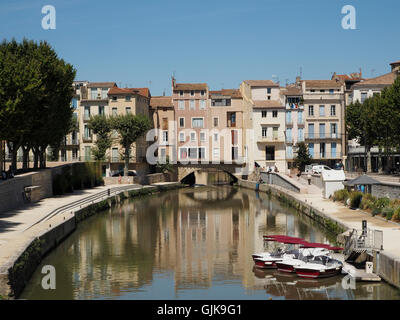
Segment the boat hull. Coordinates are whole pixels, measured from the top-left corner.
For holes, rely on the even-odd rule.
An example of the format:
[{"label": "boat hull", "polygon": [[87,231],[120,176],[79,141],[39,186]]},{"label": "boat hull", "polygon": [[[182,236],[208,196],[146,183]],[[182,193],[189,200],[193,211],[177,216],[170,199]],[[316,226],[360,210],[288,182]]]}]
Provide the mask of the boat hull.
[{"label": "boat hull", "polygon": [[293,265],[286,264],[281,262],[277,262],[276,264],[278,271],[289,273],[295,273],[295,270]]},{"label": "boat hull", "polygon": [[341,273],[342,267],[336,267],[323,270],[313,269],[307,268],[303,268],[299,267],[301,268],[295,268],[295,271],[298,276],[304,278],[322,278],[331,277],[337,275]]},{"label": "boat hull", "polygon": [[277,268],[276,263],[275,261],[268,262],[261,260],[256,259],[254,260],[256,268],[267,269],[275,269]]}]

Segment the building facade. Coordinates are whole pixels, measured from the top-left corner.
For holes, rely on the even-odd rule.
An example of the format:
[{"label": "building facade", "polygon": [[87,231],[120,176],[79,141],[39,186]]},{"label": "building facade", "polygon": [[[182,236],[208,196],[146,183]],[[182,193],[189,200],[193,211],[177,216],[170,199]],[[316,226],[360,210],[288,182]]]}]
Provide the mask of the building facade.
[{"label": "building facade", "polygon": [[336,163],[345,159],[345,151],[343,148],[344,132],[342,132],[344,117],[344,87],[342,82],[337,80],[302,80],[302,88],[305,112],[305,141],[308,146],[310,155],[316,163],[321,163],[333,167]]}]

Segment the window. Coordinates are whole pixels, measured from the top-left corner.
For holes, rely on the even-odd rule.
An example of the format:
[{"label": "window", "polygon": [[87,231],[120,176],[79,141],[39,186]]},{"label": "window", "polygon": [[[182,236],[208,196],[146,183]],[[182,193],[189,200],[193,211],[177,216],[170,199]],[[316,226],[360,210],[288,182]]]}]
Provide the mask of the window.
[{"label": "window", "polygon": [[164,117],[162,119],[162,130],[168,130],[168,118]]},{"label": "window", "polygon": [[308,125],[308,134],[310,139],[313,139],[314,137],[314,123],[313,125],[312,123]]},{"label": "window", "polygon": [[319,108],[319,116],[323,117],[324,115],[325,117],[325,107],[324,105],[320,105]]},{"label": "window", "polygon": [[75,98],[73,98],[71,102],[71,105],[73,109],[76,109],[77,107],[77,99]]},{"label": "window", "polygon": [[267,111],[262,111],[262,118],[266,118],[267,116]]},{"label": "window", "polygon": [[231,141],[232,145],[237,145],[238,143],[238,131],[236,130],[231,130]]},{"label": "window", "polygon": [[84,120],[89,120],[91,115],[90,114],[90,106],[85,106],[84,109]]},{"label": "window", "polygon": [[323,89],[321,89],[320,92],[323,93],[326,91]]},{"label": "window", "polygon": [[277,110],[273,110],[272,112],[272,116],[273,118],[277,118],[278,114],[278,111]]},{"label": "window", "polygon": [[332,116],[336,116],[336,106],[335,105],[331,105],[330,111],[330,115]]},{"label": "window", "polygon": [[298,128],[298,138],[297,138],[299,142],[305,141],[304,140],[303,128]]},{"label": "window", "polygon": [[262,127],[262,137],[267,137],[267,133],[268,133],[267,127]]},{"label": "window", "polygon": [[206,109],[206,101],[204,100],[200,100],[200,110],[202,110]]},{"label": "window", "polygon": [[185,126],[185,118],[183,117],[179,117],[179,126],[180,128],[184,128]]},{"label": "window", "polygon": [[182,96],[184,95],[184,93],[181,89],[181,91],[179,91],[179,95]]},{"label": "window", "polygon": [[287,124],[291,124],[292,122],[292,113],[291,111],[287,111],[286,114],[286,122]]},{"label": "window", "polygon": [[363,103],[367,98],[368,93],[366,92],[362,92],[361,95],[361,103]]},{"label": "window", "polygon": [[126,114],[128,114],[126,115],[131,114],[131,107],[126,107]]},{"label": "window", "polygon": [[101,98],[103,99],[107,99],[108,95],[108,88],[102,88],[101,94]]},{"label": "window", "polygon": [[320,156],[321,158],[325,158],[326,156],[325,147],[325,143],[320,143]]},{"label": "window", "polygon": [[117,96],[112,96],[112,101],[115,102],[117,101]]},{"label": "window", "polygon": [[97,99],[97,88],[91,88],[91,98],[92,100]]},{"label": "window", "polygon": [[186,147],[181,147],[183,148],[180,148],[179,156],[181,160],[182,159],[183,161],[183,159],[187,159],[188,155],[187,152],[188,152]]},{"label": "window", "polygon": [[205,95],[205,91],[203,90],[201,90],[201,96],[204,96]]},{"label": "window", "polygon": [[271,94],[271,88],[267,88],[267,94]]},{"label": "window", "polygon": [[184,104],[184,100],[179,100],[178,103],[178,109],[180,110],[184,110],[185,109]]},{"label": "window", "polygon": [[308,111],[309,109],[309,116],[314,116],[314,106],[312,105],[310,105]]},{"label": "window", "polygon": [[298,124],[302,124],[303,122],[303,111],[298,111]]},{"label": "window", "polygon": [[203,128],[204,126],[204,118],[192,118],[192,128]]},{"label": "window", "polygon": [[218,133],[214,133],[214,142],[218,142]]},{"label": "window", "polygon": [[[127,96],[125,96],[125,101],[127,102],[131,101],[131,96],[129,95]],[[165,150],[165,149],[164,148],[164,150]]]},{"label": "window", "polygon": [[205,142],[206,140],[206,136],[205,132],[200,132],[200,140],[201,142]]},{"label": "window", "polygon": [[195,132],[191,132],[190,134],[190,138],[192,142],[195,142],[196,140],[196,133]]},{"label": "window", "polygon": [[163,131],[163,142],[168,142],[168,131]]},{"label": "window", "polygon": [[333,138],[337,138],[337,125],[338,124],[334,123],[332,124],[331,125],[331,137]]},{"label": "window", "polygon": [[319,124],[319,132],[320,138],[325,138],[325,124]]},{"label": "window", "polygon": [[228,112],[227,115],[227,126],[230,127],[236,127],[236,112]]},{"label": "window", "polygon": [[180,132],[179,135],[179,141],[181,142],[185,142],[185,133],[184,132]]},{"label": "window", "polygon": [[312,157],[314,157],[314,143],[309,143],[308,147],[309,151],[309,155]]},{"label": "window", "polygon": [[189,148],[189,158],[192,159],[197,159],[197,150],[199,149],[195,148]]},{"label": "window", "polygon": [[329,89],[329,93],[332,94],[334,94],[334,89]]},{"label": "window", "polygon": [[98,109],[98,114],[100,115],[104,115],[105,111],[104,113],[104,106],[99,106]]},{"label": "window", "polygon": [[271,96],[266,97],[269,99],[267,100],[271,100]]},{"label": "window", "polygon": [[190,110],[195,110],[195,100],[190,100]]},{"label": "window", "polygon": [[112,116],[117,116],[117,108],[112,108]]},{"label": "window", "polygon": [[160,158],[162,159],[166,159],[166,149],[164,148],[160,148]]},{"label": "window", "polygon": [[335,142],[334,142],[332,143],[331,144],[331,158],[336,158],[336,152],[337,146]]},{"label": "window", "polygon": [[90,139],[91,137],[91,131],[88,126],[89,125],[85,125],[84,128],[84,139]]},{"label": "window", "polygon": [[278,139],[278,129],[280,128],[277,127],[273,127],[273,139],[276,140]]},{"label": "window", "polygon": [[194,96],[195,95],[195,91],[193,90],[191,90],[190,93],[191,96]]},{"label": "window", "polygon": [[291,143],[292,141],[292,128],[288,128],[286,131],[286,138],[288,143]]},{"label": "window", "polygon": [[214,117],[213,120],[214,127],[217,127],[219,122],[219,118],[218,117]]},{"label": "window", "polygon": [[273,146],[266,146],[266,158],[267,162],[269,160],[275,160],[275,147]]},{"label": "window", "polygon": [[205,159],[205,148],[203,147],[199,147],[198,150],[198,158],[201,159]]},{"label": "window", "polygon": [[237,160],[238,158],[238,148],[237,146],[233,146],[232,149],[232,160]]}]

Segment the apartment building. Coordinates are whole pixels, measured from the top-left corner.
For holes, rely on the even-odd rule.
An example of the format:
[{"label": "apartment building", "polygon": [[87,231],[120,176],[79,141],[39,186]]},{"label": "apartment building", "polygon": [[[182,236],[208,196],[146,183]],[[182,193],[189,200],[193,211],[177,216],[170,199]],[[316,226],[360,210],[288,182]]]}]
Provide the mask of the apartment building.
[{"label": "apartment building", "polygon": [[[352,85],[349,91],[349,97],[345,105],[351,104],[353,102],[358,101],[362,103],[368,98],[372,97],[377,94],[380,94],[383,89],[392,85],[400,73],[400,61],[395,61],[397,62],[390,63],[391,71],[385,74],[374,78],[364,79]],[[385,166],[385,158],[382,159],[382,166],[380,166],[379,156],[379,148],[376,146],[372,147],[370,151],[370,157],[365,164],[365,147],[360,145],[357,141],[353,140],[348,141],[349,146],[348,151],[348,159],[347,168],[350,172],[363,167],[367,172],[377,172]],[[400,154],[395,154],[395,163],[400,162]]]},{"label": "apartment building", "polygon": [[209,111],[208,115],[209,133],[208,139],[209,145],[209,153],[211,161],[220,162],[246,162],[248,154],[245,142],[245,126],[246,112],[244,108],[242,96],[240,90],[236,89],[224,89],[217,91],[210,91],[208,99]]},{"label": "apartment building", "polygon": [[175,78],[172,78],[172,100],[175,112],[175,118],[177,125],[177,161],[181,162],[208,161],[209,158],[207,140],[208,116],[208,99],[209,91],[207,83],[176,83]]},{"label": "apartment building", "polygon": [[[148,88],[119,88],[115,86],[109,89],[108,94],[109,101],[108,106],[108,110],[106,110],[106,115],[110,116],[114,116],[130,114],[137,115],[143,115],[150,118],[150,102],[151,96]],[[146,150],[149,144],[144,136],[138,138],[136,142],[132,144],[130,162],[145,162]],[[120,163],[124,161],[121,156],[124,152],[119,143],[119,136],[117,132],[113,131],[111,136],[112,138],[112,144],[110,158],[109,156],[111,162]]]},{"label": "apartment building", "polygon": [[151,97],[150,104],[150,118],[152,119],[154,128],[158,129],[158,133],[156,135],[159,146],[158,147],[155,155],[157,156],[160,161],[165,160],[167,156],[171,160],[176,158],[176,139],[175,116],[175,112],[171,96],[157,96]]},{"label": "apartment building", "polygon": [[294,167],[294,159],[297,154],[297,143],[305,141],[305,122],[304,105],[302,89],[298,78],[295,84],[281,88],[281,95],[284,99],[285,113],[285,123],[286,129],[285,133],[286,141],[286,154],[287,168],[288,170]]},{"label": "apartment building", "polygon": [[266,168],[276,166],[280,172],[285,172],[286,167],[285,150],[285,108],[280,93],[280,85],[270,80],[247,80],[242,82],[240,88],[245,106],[250,110],[250,121],[253,131],[253,135],[246,138],[249,146],[249,164]]},{"label": "apartment building", "polygon": [[92,160],[92,154],[91,150],[94,145],[95,138],[88,126],[88,122],[91,116],[101,114],[106,115],[110,115],[109,104],[108,91],[112,88],[117,86],[115,82],[95,82],[91,83],[88,83],[86,87],[81,87],[81,97],[79,111],[79,124],[80,140],[79,138],[80,147],[81,161],[88,161]]},{"label": "apartment building", "polygon": [[343,145],[343,136],[344,132],[341,131],[344,127],[343,123],[344,119],[344,86],[342,82],[338,80],[302,80],[302,88],[305,112],[305,141],[308,145],[310,154],[315,162],[322,163],[332,166],[340,160],[344,160],[345,152]]}]

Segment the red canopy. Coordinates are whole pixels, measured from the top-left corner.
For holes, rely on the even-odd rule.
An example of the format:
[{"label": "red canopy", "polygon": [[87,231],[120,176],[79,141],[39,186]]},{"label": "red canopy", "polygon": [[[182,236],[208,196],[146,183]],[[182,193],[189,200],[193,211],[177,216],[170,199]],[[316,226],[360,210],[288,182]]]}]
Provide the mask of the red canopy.
[{"label": "red canopy", "polygon": [[303,248],[323,248],[330,249],[331,251],[331,246],[327,244],[317,243],[306,243],[301,246]]}]

